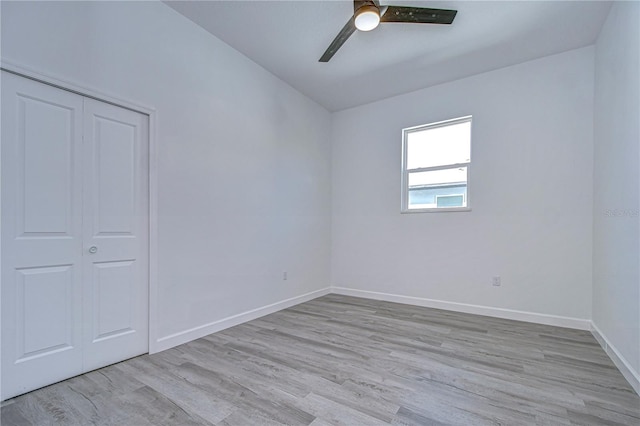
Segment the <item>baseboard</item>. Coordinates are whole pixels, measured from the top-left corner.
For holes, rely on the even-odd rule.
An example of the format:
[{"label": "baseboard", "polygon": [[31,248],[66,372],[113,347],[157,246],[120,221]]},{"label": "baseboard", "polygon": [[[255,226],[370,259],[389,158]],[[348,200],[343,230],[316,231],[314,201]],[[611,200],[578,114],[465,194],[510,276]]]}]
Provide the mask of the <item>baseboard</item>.
[{"label": "baseboard", "polygon": [[591,326],[591,332],[600,345],[610,358],[614,364],[619,370],[635,391],[636,393],[640,395],[640,375],[619,352],[615,346],[613,346],[607,338],[597,326],[592,321]]},{"label": "baseboard", "polygon": [[361,290],[342,287],[331,287],[332,293],[378,300],[440,309],[507,319],[542,324],[582,330],[591,330],[591,321],[587,319],[583,319],[544,314],[522,311],[453,302],[393,294]]},{"label": "baseboard", "polygon": [[330,293],[330,287],[319,290],[291,298],[258,308],[215,321],[183,331],[159,338],[150,353],[156,353],[191,341],[205,336],[258,318],[298,304],[306,302]]}]

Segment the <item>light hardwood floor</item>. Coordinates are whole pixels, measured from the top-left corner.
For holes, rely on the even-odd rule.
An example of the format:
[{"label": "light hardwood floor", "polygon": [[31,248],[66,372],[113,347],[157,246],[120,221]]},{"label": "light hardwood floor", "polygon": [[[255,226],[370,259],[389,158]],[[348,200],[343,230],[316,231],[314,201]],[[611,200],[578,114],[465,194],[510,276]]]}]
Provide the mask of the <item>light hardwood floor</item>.
[{"label": "light hardwood floor", "polygon": [[336,295],[329,295],[154,355],[142,356],[49,386],[6,402],[1,411],[2,426],[63,424],[76,425],[247,425],[280,424],[321,426],[331,424],[358,425],[396,424],[401,425],[640,425],[640,399],[588,332]]}]

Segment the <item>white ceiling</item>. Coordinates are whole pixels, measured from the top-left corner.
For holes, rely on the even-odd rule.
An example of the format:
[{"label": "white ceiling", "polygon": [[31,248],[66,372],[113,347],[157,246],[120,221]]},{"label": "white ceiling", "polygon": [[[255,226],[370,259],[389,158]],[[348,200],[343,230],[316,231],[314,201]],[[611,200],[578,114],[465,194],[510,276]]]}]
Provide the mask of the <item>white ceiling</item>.
[{"label": "white ceiling", "polygon": [[368,33],[356,31],[328,63],[319,63],[318,59],[354,12],[352,0],[236,1],[168,1],[168,5],[331,111],[339,110],[533,59],[593,44],[608,13],[611,3],[595,1],[469,1],[381,0],[381,4],[457,9],[458,13],[452,25],[405,24],[387,23]]}]

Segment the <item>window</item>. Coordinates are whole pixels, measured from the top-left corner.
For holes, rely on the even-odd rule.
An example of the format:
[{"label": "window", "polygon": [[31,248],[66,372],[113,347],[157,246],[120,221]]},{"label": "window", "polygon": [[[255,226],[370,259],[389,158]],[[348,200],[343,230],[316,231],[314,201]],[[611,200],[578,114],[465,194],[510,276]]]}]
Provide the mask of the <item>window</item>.
[{"label": "window", "polygon": [[471,116],[409,128],[403,130],[402,193],[402,212],[469,210],[468,180],[471,163]]}]

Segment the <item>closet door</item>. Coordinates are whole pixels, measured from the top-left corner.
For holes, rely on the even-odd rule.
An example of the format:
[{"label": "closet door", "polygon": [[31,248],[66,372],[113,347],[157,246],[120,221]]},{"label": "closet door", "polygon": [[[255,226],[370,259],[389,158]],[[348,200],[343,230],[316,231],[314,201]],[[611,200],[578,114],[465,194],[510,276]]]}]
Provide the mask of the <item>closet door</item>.
[{"label": "closet door", "polygon": [[91,99],[84,99],[84,129],[83,266],[84,322],[85,327],[84,368],[88,371],[148,352],[148,116]]},{"label": "closet door", "polygon": [[82,253],[81,202],[83,97],[29,80],[3,71],[1,75],[2,97],[1,193],[2,197],[1,233],[2,283],[2,399],[58,381],[82,372],[82,314],[81,293]]},{"label": "closet door", "polygon": [[148,116],[88,98],[2,71],[1,75],[2,95],[1,207],[2,349],[2,400],[6,399],[73,376],[148,352]]}]

